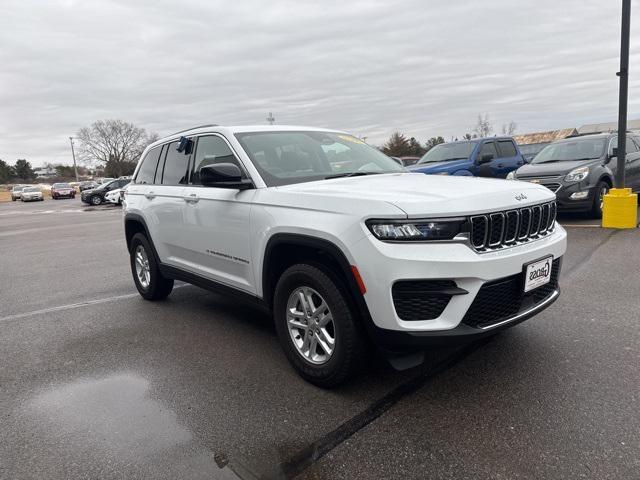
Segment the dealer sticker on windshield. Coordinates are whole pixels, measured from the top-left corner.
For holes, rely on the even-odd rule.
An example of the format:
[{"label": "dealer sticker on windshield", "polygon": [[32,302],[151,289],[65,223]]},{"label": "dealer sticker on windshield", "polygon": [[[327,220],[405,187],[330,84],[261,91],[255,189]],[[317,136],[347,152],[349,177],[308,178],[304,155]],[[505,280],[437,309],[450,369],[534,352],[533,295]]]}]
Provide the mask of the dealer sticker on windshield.
[{"label": "dealer sticker on windshield", "polygon": [[543,259],[526,265],[525,273],[524,292],[528,292],[550,282],[551,276],[553,257],[550,256]]}]

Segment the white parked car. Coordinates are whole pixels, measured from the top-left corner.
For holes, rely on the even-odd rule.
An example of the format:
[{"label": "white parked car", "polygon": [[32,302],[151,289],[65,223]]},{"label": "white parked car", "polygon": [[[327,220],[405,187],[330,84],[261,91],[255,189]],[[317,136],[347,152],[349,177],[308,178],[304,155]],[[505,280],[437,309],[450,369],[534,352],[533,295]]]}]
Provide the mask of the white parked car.
[{"label": "white parked car", "polygon": [[25,187],[21,192],[21,198],[20,196],[22,202],[33,201],[43,201],[44,197],[42,192],[40,188],[31,186],[32,187]]},{"label": "white parked car", "polygon": [[121,190],[119,187],[118,189],[112,190],[108,192],[105,196],[105,201],[109,203],[120,205],[121,203],[121,196],[120,194]]},{"label": "white parked car", "polygon": [[463,342],[489,335],[527,319],[549,306],[559,296],[558,282],[562,258],[566,249],[566,232],[555,221],[555,196],[549,189],[535,184],[469,177],[445,177],[411,173],[386,156],[348,133],[301,127],[267,126],[224,127],[208,126],[177,133],[151,144],[144,152],[125,194],[125,230],[134,282],[142,297],[152,301],[169,296],[175,279],[242,297],[272,312],[281,345],[291,363],[306,380],[327,387],[341,383],[363,363],[370,343],[385,355],[422,350],[436,344]]}]

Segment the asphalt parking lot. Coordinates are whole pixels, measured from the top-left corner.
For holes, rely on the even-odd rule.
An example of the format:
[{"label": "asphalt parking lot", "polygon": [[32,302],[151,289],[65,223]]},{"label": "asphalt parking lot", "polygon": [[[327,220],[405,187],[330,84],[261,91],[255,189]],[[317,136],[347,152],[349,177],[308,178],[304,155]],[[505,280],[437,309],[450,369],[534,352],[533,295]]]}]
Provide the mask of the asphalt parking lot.
[{"label": "asphalt parking lot", "polygon": [[604,231],[582,217],[560,218],[569,231],[569,248],[563,265],[561,298],[542,314],[481,344],[429,352],[425,366],[399,373],[376,360],[361,376],[339,390],[325,391],[306,383],[292,371],[279,347],[273,327],[266,315],[190,285],[179,286],[166,302],[150,303],[139,298],[131,279],[119,207],[86,208],[77,200],[0,204],[0,366],[0,479],[125,478],[306,478],[310,479],[357,478],[473,479],[553,478],[640,479],[640,320],[639,231]]}]

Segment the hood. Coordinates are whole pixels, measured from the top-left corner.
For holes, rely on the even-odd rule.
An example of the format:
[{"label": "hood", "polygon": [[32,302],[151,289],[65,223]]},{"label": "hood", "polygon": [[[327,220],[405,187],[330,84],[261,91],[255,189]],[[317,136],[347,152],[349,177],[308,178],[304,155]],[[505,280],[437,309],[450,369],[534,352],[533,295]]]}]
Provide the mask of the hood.
[{"label": "hood", "polygon": [[90,194],[102,191],[102,189],[98,187],[97,188],[93,188],[84,190],[82,193],[83,194]]},{"label": "hood", "polygon": [[375,210],[377,202],[395,206],[409,217],[432,216],[436,215],[449,216],[473,214],[514,208],[552,200],[556,197],[552,192],[543,186],[521,182],[465,176],[445,176],[425,175],[421,173],[397,173],[354,177],[350,177],[290,185],[276,188],[279,192],[293,194],[289,204],[301,203],[316,204],[315,208],[335,210],[337,204],[345,213],[368,207],[368,215],[373,216],[385,213]]},{"label": "hood", "polygon": [[561,175],[565,175],[575,168],[599,163],[601,159],[589,159],[591,160],[568,161],[553,162],[537,164],[526,164],[516,170],[516,177],[527,177]]},{"label": "hood", "polygon": [[457,170],[461,168],[466,168],[469,162],[469,159],[461,159],[457,160],[453,160],[440,162],[433,162],[427,163],[420,165],[415,165],[408,167],[408,171],[415,172],[428,173],[449,172],[452,170]]}]

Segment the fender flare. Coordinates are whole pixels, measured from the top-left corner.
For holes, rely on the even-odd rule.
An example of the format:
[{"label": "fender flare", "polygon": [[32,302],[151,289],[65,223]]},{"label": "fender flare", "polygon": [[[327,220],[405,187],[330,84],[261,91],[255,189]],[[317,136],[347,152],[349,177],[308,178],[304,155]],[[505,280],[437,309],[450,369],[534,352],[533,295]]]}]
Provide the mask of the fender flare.
[{"label": "fender flare", "polygon": [[267,265],[269,265],[271,254],[275,247],[282,244],[292,244],[307,247],[315,248],[328,254],[337,262],[346,281],[346,285],[350,297],[353,301],[368,331],[374,325],[368,308],[351,270],[351,265],[343,251],[335,244],[329,240],[302,234],[282,233],[278,233],[269,238],[267,243],[262,263],[262,288],[263,298],[268,304],[271,309],[272,298],[275,285],[269,285],[269,279]]}]

